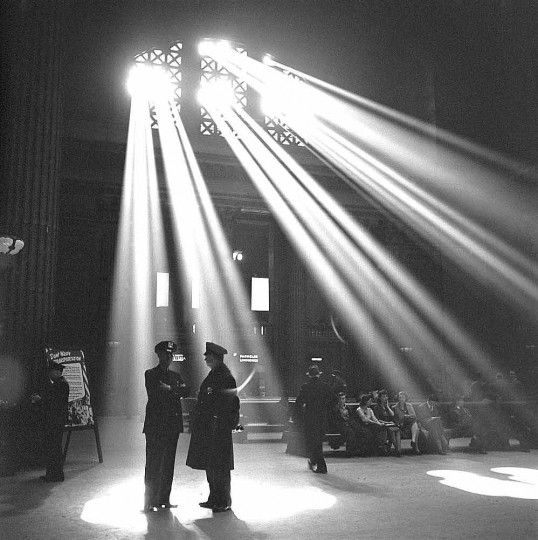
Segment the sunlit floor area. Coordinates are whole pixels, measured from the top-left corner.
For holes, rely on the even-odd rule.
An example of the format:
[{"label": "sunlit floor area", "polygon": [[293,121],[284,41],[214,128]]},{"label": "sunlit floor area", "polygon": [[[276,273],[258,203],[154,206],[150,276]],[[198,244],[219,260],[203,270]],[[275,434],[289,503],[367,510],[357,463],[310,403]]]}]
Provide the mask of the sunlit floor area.
[{"label": "sunlit floor area", "polygon": [[421,539],[484,538],[537,538],[538,531],[538,450],[523,453],[516,450],[476,455],[463,452],[466,440],[452,440],[452,452],[448,456],[406,454],[400,459],[392,457],[348,458],[342,450],[333,451],[326,447],[328,475],[316,475],[309,471],[304,458],[285,454],[286,444],[277,440],[254,440],[234,446],[236,469],[232,474],[233,512],[215,514],[198,506],[207,496],[204,472],[188,469],[184,464],[190,434],[181,435],[177,453],[175,479],[172,498],[179,508],[146,515],[141,513],[145,449],[141,421],[116,417],[100,419],[104,463],[98,463],[93,431],[73,433],[65,468],[66,482],[49,485],[39,480],[41,470],[25,470],[0,481],[0,537],[7,540],[26,539],[232,539],[417,538]]}]

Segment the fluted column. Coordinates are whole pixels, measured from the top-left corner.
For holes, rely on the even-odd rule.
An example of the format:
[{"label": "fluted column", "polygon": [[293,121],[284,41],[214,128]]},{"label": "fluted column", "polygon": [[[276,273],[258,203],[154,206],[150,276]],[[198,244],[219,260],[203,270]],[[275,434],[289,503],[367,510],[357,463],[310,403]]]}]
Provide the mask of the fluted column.
[{"label": "fluted column", "polygon": [[289,290],[290,294],[289,317],[289,350],[288,359],[289,363],[288,367],[289,383],[291,391],[290,393],[296,395],[301,385],[305,380],[306,351],[305,336],[305,328],[306,290],[305,286],[306,278],[305,267],[294,252],[291,257]]},{"label": "fluted column", "polygon": [[53,316],[54,305],[53,282],[55,265],[58,212],[58,196],[62,102],[61,90],[62,20],[65,0],[48,0],[44,2],[36,1],[8,1],[4,6],[2,15],[3,45],[2,59],[6,105],[9,114],[2,126],[3,151],[2,174],[2,190],[0,206],[0,230],[7,229],[24,240],[25,246],[5,284],[6,327],[9,343],[4,340],[3,346],[24,357],[25,361],[39,355],[46,341]]}]

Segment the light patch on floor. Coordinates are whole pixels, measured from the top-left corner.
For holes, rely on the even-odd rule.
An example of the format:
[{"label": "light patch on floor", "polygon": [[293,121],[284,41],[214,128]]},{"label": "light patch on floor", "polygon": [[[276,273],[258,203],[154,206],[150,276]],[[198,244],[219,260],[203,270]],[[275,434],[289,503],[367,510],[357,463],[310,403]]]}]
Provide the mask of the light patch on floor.
[{"label": "light patch on floor", "polygon": [[509,497],[513,498],[538,500],[538,470],[532,469],[512,467],[501,467],[489,469],[494,473],[508,475],[508,479],[490,477],[464,471],[452,470],[434,470],[426,472],[429,475],[444,478],[440,483],[458,489],[471,493],[488,496],[497,497]]},{"label": "light patch on floor", "polygon": [[240,518],[250,522],[255,521],[268,521],[281,519],[312,510],[323,510],[331,508],[336,502],[336,497],[327,493],[318,487],[301,485],[296,487],[275,485],[274,483],[242,479],[238,479],[233,486],[233,495],[234,499],[233,506],[235,514]]},{"label": "light patch on floor", "polygon": [[143,482],[139,479],[133,479],[112,487],[105,494],[86,502],[80,517],[84,521],[95,524],[101,524],[128,530],[135,532],[142,532],[147,530],[147,520],[145,515],[141,512],[143,496]]}]

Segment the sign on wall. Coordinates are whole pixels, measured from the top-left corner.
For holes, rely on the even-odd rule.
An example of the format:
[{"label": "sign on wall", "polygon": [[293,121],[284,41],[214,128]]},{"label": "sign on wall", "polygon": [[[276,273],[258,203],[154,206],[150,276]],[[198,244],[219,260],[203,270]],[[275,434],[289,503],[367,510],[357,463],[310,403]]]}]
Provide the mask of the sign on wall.
[{"label": "sign on wall", "polygon": [[259,362],[259,358],[258,354],[240,354],[239,357],[239,361],[242,362],[251,362],[255,363]]}]

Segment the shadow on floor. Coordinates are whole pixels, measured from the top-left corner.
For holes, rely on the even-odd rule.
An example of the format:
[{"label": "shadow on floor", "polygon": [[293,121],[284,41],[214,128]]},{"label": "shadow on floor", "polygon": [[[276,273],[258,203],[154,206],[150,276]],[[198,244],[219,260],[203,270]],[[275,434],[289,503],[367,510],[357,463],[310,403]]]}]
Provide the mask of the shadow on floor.
[{"label": "shadow on floor", "polygon": [[[35,476],[21,480],[15,476],[4,479],[0,485],[0,517],[6,517],[22,515],[40,507],[47,500],[50,495],[52,490],[57,484],[43,481],[41,477],[44,475],[44,469],[36,469]],[[91,465],[81,469],[77,469],[76,472],[70,471],[65,471],[70,478],[91,469],[96,465]]]},{"label": "shadow on floor", "polygon": [[196,532],[188,529],[182,525],[172,512],[168,511],[160,511],[147,514],[147,532],[144,539],[151,540],[196,540],[199,536]]},{"label": "shadow on floor", "polygon": [[208,538],[218,540],[263,540],[269,537],[266,533],[257,532],[251,529],[245,522],[241,520],[231,511],[216,515],[211,518],[206,518],[193,521],[196,525]]}]

